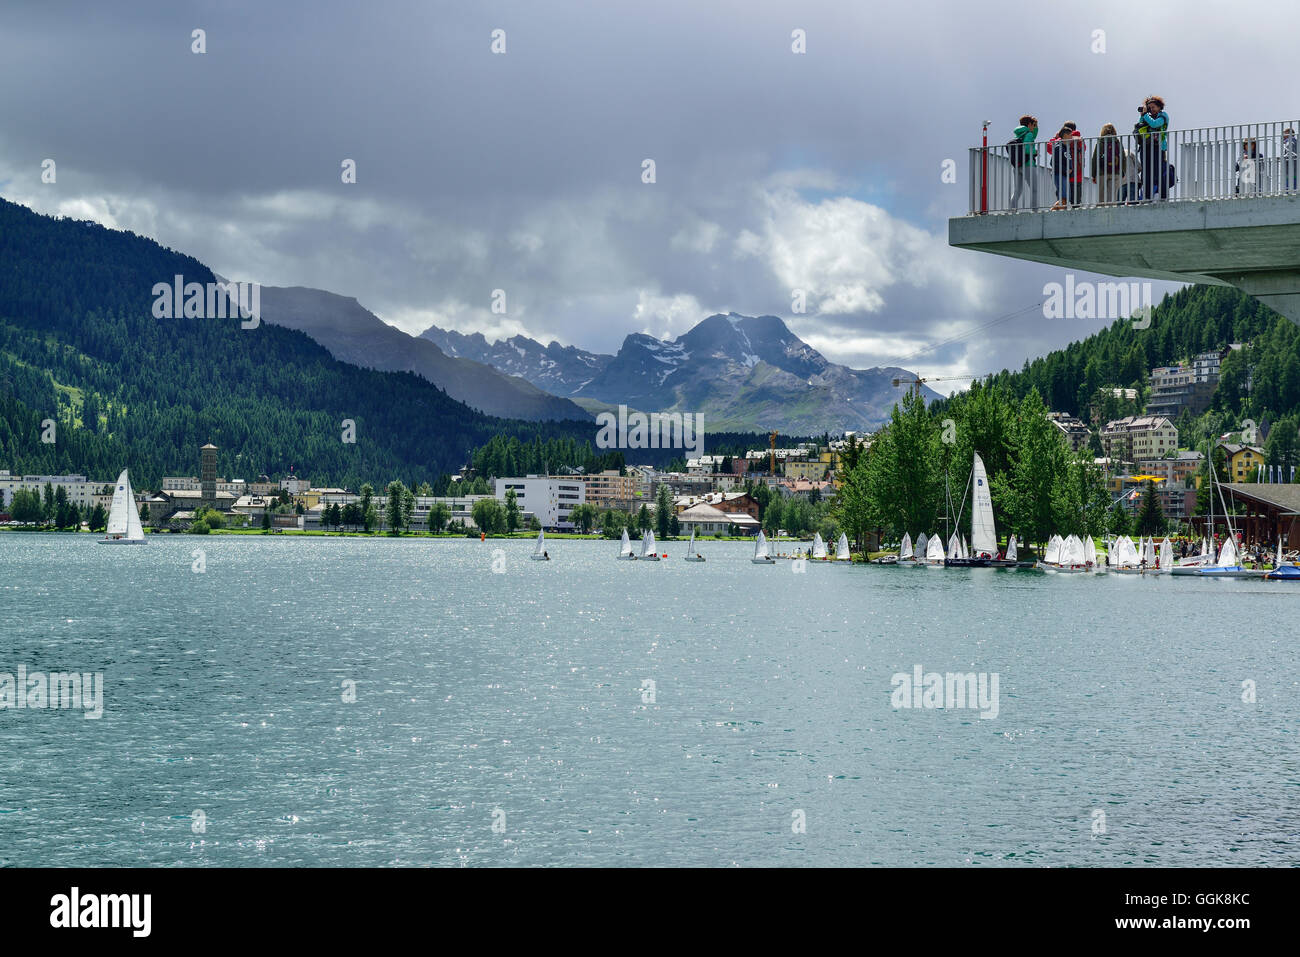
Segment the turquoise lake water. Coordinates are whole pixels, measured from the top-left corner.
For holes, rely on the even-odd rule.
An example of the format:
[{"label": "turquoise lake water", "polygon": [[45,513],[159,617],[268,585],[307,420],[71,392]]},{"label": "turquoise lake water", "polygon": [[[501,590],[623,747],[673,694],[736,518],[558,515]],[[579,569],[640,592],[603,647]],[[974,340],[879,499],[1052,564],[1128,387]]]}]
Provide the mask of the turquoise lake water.
[{"label": "turquoise lake water", "polygon": [[[159,536],[144,547],[98,546],[91,536],[0,534],[0,670],[103,672],[104,716],[89,721],[77,710],[0,709],[0,862],[6,865],[314,866],[337,865],[1297,865],[1300,854],[1300,587],[1287,583],[814,565],[753,566],[746,544],[703,542],[706,564],[683,563],[684,542],[661,543],[667,562],[616,562],[617,543],[553,540],[548,563],[527,561],[531,542]],[[997,717],[969,708],[895,708],[893,675],[923,671],[998,675]]]}]

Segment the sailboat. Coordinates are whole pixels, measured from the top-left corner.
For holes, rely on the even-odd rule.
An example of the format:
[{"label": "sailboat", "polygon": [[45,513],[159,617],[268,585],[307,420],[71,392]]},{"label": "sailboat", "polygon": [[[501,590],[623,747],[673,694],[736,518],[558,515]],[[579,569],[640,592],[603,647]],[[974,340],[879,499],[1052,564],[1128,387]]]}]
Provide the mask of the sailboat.
[{"label": "sailboat", "polygon": [[837,541],[836,546],[836,553],[835,560],[840,561],[850,561],[851,557],[849,545],[846,533],[842,532]]},{"label": "sailboat", "polygon": [[127,469],[123,469],[117,480],[108,518],[105,537],[98,541],[102,544],[145,544],[146,540],[130,483]]},{"label": "sailboat", "polygon": [[928,539],[926,534],[923,532],[919,534],[914,546],[914,556],[916,560],[916,567],[923,566],[928,554]]},{"label": "sailboat", "polygon": [[1089,570],[1086,561],[1086,548],[1083,542],[1078,536],[1071,534],[1062,543],[1060,555],[1060,566],[1056,571],[1074,573],[1085,572]]},{"label": "sailboat", "polygon": [[[620,551],[618,557],[621,560],[635,560],[637,557],[633,550],[628,532],[625,527],[622,534]],[[692,532],[692,542],[694,537],[694,532]]]},{"label": "sailboat", "polygon": [[[916,551],[909,533],[905,533],[900,544],[900,549],[897,558],[897,564],[912,566],[917,563]],[[922,553],[925,545],[921,545]]]},{"label": "sailboat", "polygon": [[649,561],[659,561],[660,557],[657,552],[654,536],[652,531],[648,529],[644,532],[642,543],[642,550],[639,559]]},{"label": "sailboat", "polygon": [[1287,580],[1300,581],[1300,564],[1284,562],[1284,558],[1281,540],[1279,536],[1276,559],[1274,568],[1265,574],[1264,578],[1271,580]]},{"label": "sailboat", "polygon": [[936,533],[928,538],[924,566],[930,568],[941,568],[945,566],[946,557],[942,541]]},{"label": "sailboat", "polygon": [[1172,570],[1172,574],[1179,575],[1187,575],[1194,574],[1196,569],[1212,564],[1213,556],[1207,539],[1202,538],[1198,555],[1193,556],[1189,555],[1178,561]]},{"label": "sailboat", "polygon": [[1158,562],[1158,557],[1153,538],[1148,537],[1142,547],[1141,555],[1143,572],[1147,574],[1159,573]]},{"label": "sailboat", "polygon": [[775,564],[775,559],[770,555],[767,541],[762,529],[760,529],[757,534],[755,545],[755,551],[751,562],[755,564]]},{"label": "sailboat", "polygon": [[544,534],[544,529],[540,530],[536,542],[534,551],[530,557],[531,560],[538,561],[549,561],[549,555],[546,550]]},{"label": "sailboat", "polygon": [[1173,559],[1172,544],[1168,538],[1164,538],[1157,552],[1153,539],[1148,539],[1146,549],[1144,553],[1146,574],[1169,574],[1173,566]]},{"label": "sailboat", "polygon": [[705,558],[697,553],[696,548],[696,533],[694,528],[692,531],[687,550],[684,560],[690,562],[704,562]]},{"label": "sailboat", "polygon": [[1062,540],[1058,535],[1053,535],[1048,542],[1042,558],[1038,563],[1038,567],[1050,571],[1055,571],[1060,563],[1060,557],[1062,544]]},{"label": "sailboat", "polygon": [[1198,569],[1196,573],[1198,577],[1242,578],[1262,578],[1265,573],[1260,570],[1246,568],[1242,565],[1234,534],[1229,524],[1229,531],[1215,563]]},{"label": "sailboat", "polygon": [[811,558],[818,560],[825,560],[829,557],[825,542],[820,535],[820,532],[816,532],[812,545],[812,551]]},{"label": "sailboat", "polygon": [[1138,574],[1142,572],[1140,557],[1134,544],[1129,536],[1118,536],[1112,543],[1109,551],[1108,562],[1108,570],[1121,574]]},{"label": "sailboat", "polygon": [[1097,556],[1095,543],[1091,535],[1087,535],[1084,540],[1084,560],[1085,566],[1092,571],[1097,571]]},{"label": "sailboat", "polygon": [[971,567],[1016,567],[1014,559],[1010,561],[998,559],[997,536],[989,484],[985,466],[979,453],[973,453],[971,483],[971,536],[969,545],[963,534],[954,533],[957,547],[955,556],[950,542],[948,565]]}]

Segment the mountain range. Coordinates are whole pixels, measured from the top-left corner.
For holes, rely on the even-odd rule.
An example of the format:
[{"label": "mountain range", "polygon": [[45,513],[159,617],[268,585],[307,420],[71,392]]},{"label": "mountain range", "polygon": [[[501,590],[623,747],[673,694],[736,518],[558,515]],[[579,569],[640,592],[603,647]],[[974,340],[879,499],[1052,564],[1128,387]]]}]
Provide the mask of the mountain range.
[{"label": "mountain range", "polygon": [[264,322],[304,332],[338,359],[351,364],[388,372],[411,372],[440,387],[453,398],[488,415],[531,420],[590,420],[592,415],[568,399],[558,397],[524,379],[469,358],[454,357],[428,340],[408,335],[365,309],[356,299],[313,288],[261,286],[261,317]]},{"label": "mountain range", "polygon": [[[778,316],[749,317],[732,313],[709,316],[681,336],[666,341],[641,333],[627,335],[616,355],[605,355],[518,336],[491,343],[481,334],[466,335],[434,326],[420,334],[450,356],[483,363],[594,410],[622,404],[641,411],[702,413],[709,429],[760,431],[773,429],[796,434],[876,429],[888,416],[890,409],[915,375],[895,366],[857,370],[831,362],[793,333]],[[939,398],[937,393],[923,387],[927,399]]]}]

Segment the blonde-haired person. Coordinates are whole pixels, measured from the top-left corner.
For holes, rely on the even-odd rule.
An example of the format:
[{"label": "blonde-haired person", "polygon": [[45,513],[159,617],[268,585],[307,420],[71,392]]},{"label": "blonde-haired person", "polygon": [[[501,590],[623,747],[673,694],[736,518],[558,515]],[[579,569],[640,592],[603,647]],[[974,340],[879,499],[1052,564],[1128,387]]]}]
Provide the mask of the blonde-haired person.
[{"label": "blonde-haired person", "polygon": [[1116,126],[1107,122],[1101,129],[1099,138],[1091,159],[1091,181],[1098,186],[1098,204],[1103,206],[1116,204],[1127,171],[1127,161],[1123,144],[1117,134]]}]

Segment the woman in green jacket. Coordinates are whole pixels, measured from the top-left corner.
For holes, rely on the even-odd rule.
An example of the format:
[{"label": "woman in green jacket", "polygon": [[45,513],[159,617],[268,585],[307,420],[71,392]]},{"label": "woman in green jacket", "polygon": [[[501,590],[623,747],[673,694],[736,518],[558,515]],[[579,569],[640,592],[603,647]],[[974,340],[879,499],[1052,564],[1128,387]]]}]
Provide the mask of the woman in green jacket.
[{"label": "woman in green jacket", "polygon": [[1038,209],[1038,181],[1036,163],[1037,149],[1035,143],[1038,130],[1038,121],[1033,115],[1025,115],[1020,118],[1020,125],[1013,131],[1015,139],[1020,145],[1011,149],[1019,151],[1019,156],[1012,155],[1012,190],[1010,206],[1012,211],[1017,210],[1027,187],[1029,191],[1029,209]]}]

